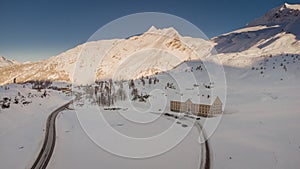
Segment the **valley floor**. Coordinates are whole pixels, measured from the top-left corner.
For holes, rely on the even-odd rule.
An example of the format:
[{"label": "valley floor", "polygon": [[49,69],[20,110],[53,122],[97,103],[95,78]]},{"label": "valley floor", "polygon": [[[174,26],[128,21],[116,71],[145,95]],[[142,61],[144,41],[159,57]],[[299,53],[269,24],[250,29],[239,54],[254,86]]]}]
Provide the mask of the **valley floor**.
[{"label": "valley floor", "polygon": [[[300,165],[299,157],[300,153],[300,127],[299,123],[300,115],[299,107],[300,103],[300,97],[298,93],[300,89],[300,82],[297,74],[277,74],[254,75],[253,70],[248,70],[227,78],[227,98],[224,113],[217,129],[209,139],[212,160],[211,167],[217,169],[251,169],[255,168],[278,169],[293,169]],[[52,157],[47,168],[100,168],[148,168],[199,168],[201,157],[201,144],[199,144],[199,133],[196,127],[191,128],[189,134],[176,146],[169,151],[154,157],[139,159],[124,158],[108,152],[97,145],[94,140],[90,139],[78,120],[78,115],[87,114],[90,118],[94,115],[99,115],[99,109],[95,106],[84,105],[73,110],[66,110],[60,113],[57,120],[57,143]],[[48,115],[53,110],[72,98],[49,90],[50,97],[32,99],[32,104],[24,106],[14,105],[9,109],[1,109],[0,116],[0,162],[1,168],[8,168],[12,169],[29,168],[39,152],[43,138],[45,122]],[[109,124],[117,131],[130,136],[143,137],[156,134],[164,130],[173,124],[178,133],[184,133],[192,124],[188,118],[176,119],[172,117],[163,116],[145,126],[139,126],[121,117],[116,111],[107,110],[102,112]],[[21,91],[24,95],[30,92],[38,95],[42,93],[11,86],[9,90],[1,90],[1,94],[7,95]],[[114,144],[116,140],[107,135],[102,122],[95,126],[99,135]],[[130,113],[131,108],[121,110],[132,118],[137,117]],[[145,114],[150,120],[158,112],[152,111]],[[170,141],[174,138],[171,137],[156,145]],[[158,92],[165,90],[163,84]],[[145,107],[136,105],[137,108],[145,109]],[[150,151],[156,147],[146,147]],[[153,110],[161,109],[154,106]],[[124,109],[126,104],[120,104]],[[93,123],[93,118],[88,119]],[[163,101],[156,98],[156,101]],[[281,76],[285,80],[280,80]],[[164,84],[163,79],[160,83]]]},{"label": "valley floor", "polygon": [[246,83],[241,82],[238,84],[229,83],[228,95],[226,104],[227,108],[218,128],[210,140],[214,151],[214,168],[225,169],[225,168],[236,169],[242,168],[245,169],[262,168],[277,169],[293,169],[300,165],[299,156],[300,158],[300,135],[298,134],[300,130],[299,119],[300,121],[300,112],[299,107],[300,101],[299,92],[300,87],[299,79],[290,79],[286,81],[277,83],[273,83],[261,81],[262,84]]},{"label": "valley floor", "polygon": [[[9,90],[0,89],[1,95],[3,97],[5,96],[14,98],[19,91],[25,98],[27,102],[32,102],[28,104],[22,104],[21,102],[18,104],[11,104],[10,109],[0,109],[0,167],[2,168],[9,169],[7,168],[13,169],[30,168],[38,154],[42,145],[44,137],[45,131],[46,120],[50,113],[60,106],[60,104],[68,102],[71,98],[62,93],[54,91],[48,91],[48,95],[44,98],[40,98],[43,92],[38,92],[35,90],[30,90],[28,86],[24,88],[20,85],[9,85]],[[30,95],[30,97],[26,96]]]}]

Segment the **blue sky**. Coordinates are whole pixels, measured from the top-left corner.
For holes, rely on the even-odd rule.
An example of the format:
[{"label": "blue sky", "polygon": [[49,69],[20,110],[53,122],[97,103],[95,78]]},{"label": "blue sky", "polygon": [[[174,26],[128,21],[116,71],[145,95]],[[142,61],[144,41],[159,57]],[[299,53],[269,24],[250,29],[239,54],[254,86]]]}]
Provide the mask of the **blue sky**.
[{"label": "blue sky", "polygon": [[[34,61],[49,58],[88,40],[91,35],[101,27],[110,22],[125,15],[141,12],[160,12],[172,14],[187,20],[195,25],[199,28],[209,37],[216,36],[242,27],[249,22],[265,13],[272,8],[282,5],[286,1],[276,0],[185,0],[181,1],[171,0],[160,1],[154,0],[127,0],[106,0],[100,1],[78,0],[38,0],[34,1],[26,0],[0,0],[0,56],[4,56],[10,59],[15,59],[19,61]],[[287,3],[300,3],[299,0],[291,0]]]}]

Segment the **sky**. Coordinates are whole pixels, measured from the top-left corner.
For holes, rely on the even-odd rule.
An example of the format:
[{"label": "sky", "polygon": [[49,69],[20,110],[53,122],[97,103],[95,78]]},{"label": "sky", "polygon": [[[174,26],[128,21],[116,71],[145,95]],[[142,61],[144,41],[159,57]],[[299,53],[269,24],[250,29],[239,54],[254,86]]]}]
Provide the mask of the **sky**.
[{"label": "sky", "polygon": [[[106,0],[99,1],[87,0],[18,0],[0,0],[0,55],[10,59],[14,59],[21,62],[28,61],[35,61],[49,58],[85,42],[101,27],[121,17],[135,13],[148,12],[160,12],[174,15],[184,19],[190,22],[199,28],[209,38],[241,28],[254,19],[261,16],[271,9],[279,6],[287,1],[277,0],[184,0],[180,1],[172,0]],[[286,3],[300,3],[300,0],[290,0]]]}]

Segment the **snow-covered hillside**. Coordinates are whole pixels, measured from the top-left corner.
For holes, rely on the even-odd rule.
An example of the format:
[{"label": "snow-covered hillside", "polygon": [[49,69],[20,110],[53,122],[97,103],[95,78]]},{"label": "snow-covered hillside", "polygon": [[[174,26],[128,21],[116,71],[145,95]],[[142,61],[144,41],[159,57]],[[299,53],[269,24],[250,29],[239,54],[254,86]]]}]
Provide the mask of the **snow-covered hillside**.
[{"label": "snow-covered hillside", "polygon": [[275,55],[279,55],[287,53],[292,54],[300,54],[300,35],[300,12],[299,5],[295,5],[283,4],[285,5],[273,9],[268,12],[263,16],[254,20],[254,21],[249,23],[246,27],[214,38],[212,40],[215,44],[215,48],[219,54],[219,58],[222,60],[223,64],[235,67],[242,67],[249,66],[258,60],[263,58],[261,56]]},{"label": "snow-covered hillside", "polygon": [[64,103],[68,102],[73,98],[63,93],[58,91],[47,89],[40,91],[32,89],[32,84],[26,84],[22,85],[16,84],[5,85],[0,87],[0,138],[0,168],[9,168],[13,169],[30,168],[42,145],[45,133],[46,121],[49,114]]},{"label": "snow-covered hillside", "polygon": [[11,65],[15,64],[19,64],[17,61],[13,60],[6,59],[5,57],[1,56],[0,57],[0,67],[10,66]]},{"label": "snow-covered hillside", "polygon": [[[181,37],[175,29],[171,28],[162,29],[162,30],[152,27],[146,32],[139,36],[134,36],[127,39],[119,39],[92,41],[78,46],[59,55],[43,61],[27,63],[10,67],[1,68],[0,80],[0,84],[11,83],[14,78],[17,78],[17,82],[22,82],[35,79],[36,80],[45,80],[74,82],[85,80],[81,83],[93,82],[95,78],[100,79],[111,78],[117,73],[120,78],[126,78],[124,75],[130,74],[132,78],[148,75],[163,71],[169,70],[186,60],[197,59],[200,57],[205,57],[210,55],[213,47],[211,43],[201,39],[186,37]],[[128,67],[129,63],[135,63],[140,66],[132,69],[131,71],[121,71],[124,67]],[[95,67],[95,70],[89,70],[85,68]],[[193,51],[197,49],[197,54]],[[122,76],[118,73],[123,72]],[[91,74],[92,73],[97,76],[95,77]],[[92,76],[86,76],[87,73]],[[72,78],[74,74],[75,79]]]},{"label": "snow-covered hillside", "polygon": [[287,25],[292,24],[299,19],[300,11],[300,5],[298,4],[293,4],[293,5],[285,3],[282,6],[272,9],[262,17],[258,18],[251,22],[246,26],[250,27],[260,25]]},{"label": "snow-covered hillside", "polygon": [[[299,91],[299,71],[300,55],[285,54],[276,56],[265,56],[251,67],[247,68],[240,68],[226,67],[228,92],[226,101],[222,98],[225,105],[225,111],[220,124],[209,140],[212,150],[212,165],[216,168],[243,168],[247,169],[258,168],[284,168],[291,169],[300,165],[298,158],[300,154],[299,147],[300,136],[296,133],[300,130],[298,123],[299,115],[298,107],[299,103],[299,94],[294,91]],[[135,81],[135,85],[139,93],[151,94],[146,102],[132,101],[128,100],[116,102],[112,108],[120,108],[120,111],[107,109],[100,107],[101,111],[110,125],[120,133],[134,137],[146,137],[158,134],[173,125],[180,135],[193,125],[188,117],[175,119],[161,114],[170,113],[168,105],[169,100],[191,98],[194,102],[209,103],[215,98],[207,97],[212,95],[212,89],[205,88],[205,84],[212,82],[207,73],[203,62],[192,61],[183,63],[172,70],[148,77],[158,78],[159,82],[149,84],[148,78],[144,86],[140,78]],[[75,102],[75,110],[66,110],[59,115],[57,125],[58,137],[54,153],[47,168],[76,168],[102,166],[109,168],[117,168],[121,162],[123,168],[182,168],[186,166],[190,168],[198,168],[201,156],[198,131],[194,126],[183,141],[172,149],[158,156],[138,160],[116,156],[100,148],[88,137],[77,118],[77,114],[86,115],[91,122],[98,122],[89,115],[99,115],[99,108],[90,97],[82,97],[84,101],[83,105],[79,102]],[[1,109],[0,118],[2,131],[0,147],[4,150],[0,152],[1,166],[18,169],[24,166],[30,166],[39,149],[43,132],[42,130],[47,113],[67,101],[66,96],[55,91],[48,90],[49,96],[42,98],[43,93],[30,89],[26,86],[10,84],[9,89],[1,88],[1,96],[13,98],[18,97],[18,91],[27,98],[30,93],[38,97],[28,98],[33,103],[28,105],[12,104],[11,109]],[[97,123],[98,133],[105,133],[104,123]],[[176,134],[155,144],[169,143],[171,138],[175,138]],[[129,120],[142,121],[157,119],[150,123],[140,124]],[[116,141],[112,137],[104,136],[113,146]],[[200,117],[203,123],[208,120],[217,118],[207,118]],[[218,87],[218,83],[213,83],[213,91]],[[124,82],[124,89],[128,89],[128,82]],[[151,151],[154,149],[150,146],[145,148]],[[19,160],[16,164],[11,158]],[[90,94],[95,95],[94,91]]]},{"label": "snow-covered hillside", "polygon": [[[203,62],[193,61],[184,63],[172,70],[145,78],[145,85],[142,79],[136,79],[134,82],[138,92],[144,95],[150,94],[149,98],[144,102],[128,100],[131,96],[124,101],[118,101],[111,107],[116,109],[110,109],[106,106],[98,106],[96,101],[91,98],[97,98],[94,91],[95,86],[88,89],[92,91],[82,93],[82,101],[75,107],[76,111],[69,111],[61,115],[58,124],[60,129],[58,135],[59,139],[55,151],[55,156],[50,163],[49,168],[81,168],[85,166],[91,167],[100,165],[109,168],[117,168],[121,162],[123,168],[181,168],[185,167],[192,168],[199,168],[197,162],[204,154],[198,154],[198,135],[195,126],[183,141],[171,150],[153,158],[137,159],[123,158],[107,152],[96,146],[97,138],[87,139],[87,130],[80,119],[85,116],[86,124],[93,124],[93,129],[98,128],[97,133],[109,133],[105,127],[105,123],[96,120],[100,112],[113,129],[127,136],[142,138],[152,136],[164,131],[174,123],[177,134],[192,126],[189,117],[173,118],[162,114],[170,113],[169,101],[180,99],[184,101],[189,98],[194,102],[210,104],[214,98],[208,97],[220,85],[213,82],[212,89],[206,88],[205,84],[212,82],[209,78]],[[209,140],[212,150],[213,168],[221,169],[226,168],[237,168],[250,169],[257,168],[292,169],[300,165],[298,158],[300,154],[299,135],[297,134],[300,129],[298,121],[300,115],[298,110],[299,100],[299,84],[300,55],[286,54],[275,56],[266,56],[254,63],[253,67],[241,68],[224,66],[227,74],[227,99],[221,98],[225,105],[225,110],[217,130],[213,132]],[[119,145],[115,138],[106,136],[105,140],[114,146]],[[162,140],[158,144],[170,143],[177,138],[175,134],[167,139]],[[217,119],[221,116],[210,118],[200,117],[202,123]],[[157,146],[145,146],[145,152],[152,152]],[[148,83],[149,78],[160,80],[156,83]],[[128,82],[123,82],[125,90],[128,90]],[[139,149],[133,146],[131,153]],[[99,139],[104,137],[99,134]],[[144,122],[140,124],[135,121]]]},{"label": "snow-covered hillside", "polygon": [[[0,67],[0,84],[12,83],[15,77],[20,82],[31,80],[40,80],[63,81],[81,83],[89,82],[91,85],[82,86],[59,83],[53,84],[62,88],[73,87],[73,93],[77,96],[72,108],[59,113],[57,124],[57,141],[48,168],[110,168],[173,168],[198,168],[203,156],[198,129],[193,125],[194,120],[202,124],[208,134],[211,151],[211,168],[221,169],[228,168],[248,169],[259,168],[290,169],[299,168],[300,146],[299,123],[300,115],[299,111],[300,97],[298,93],[300,89],[300,42],[299,35],[300,31],[299,18],[300,5],[283,4],[283,6],[273,9],[263,16],[251,22],[244,28],[219,36],[207,41],[202,39],[183,37],[173,28],[157,29],[153,27],[143,34],[125,39],[115,39],[88,42],[46,60]],[[45,125],[45,120],[51,111],[73,98],[51,88],[35,90],[31,84],[11,84],[0,86],[0,168],[30,168],[41,146]],[[211,104],[217,96],[222,100],[224,111],[222,116],[204,117],[179,114],[170,111],[170,100],[185,101],[189,99],[196,103]],[[156,136],[173,126],[176,132],[150,146],[133,145],[127,146],[114,137],[109,136],[106,124],[121,134],[131,137],[142,138]],[[143,157],[165,145],[171,144],[178,137],[184,136],[182,142],[162,154],[149,158],[135,159],[119,157],[141,150]],[[113,148],[127,150],[117,156],[100,148],[101,144],[94,144],[104,139]],[[91,137],[86,129],[90,126],[91,131],[100,139]],[[98,122],[99,114],[106,118],[106,122]],[[218,123],[213,123],[212,131],[208,131],[211,123],[205,128],[209,121]],[[88,126],[84,126],[80,118],[83,118]],[[215,60],[217,56],[225,67]],[[214,49],[219,53],[212,56]],[[104,80],[92,83],[96,79]]]},{"label": "snow-covered hillside", "polygon": [[118,39],[94,41],[85,43],[51,58],[43,61],[20,64],[9,67],[0,68],[0,84],[11,83],[15,77],[19,83],[30,80],[40,80],[63,81],[81,83],[88,83],[92,82],[96,79],[107,79],[112,78],[121,79],[136,78],[172,69],[183,61],[190,60],[200,59],[204,61],[214,53],[214,47],[218,53],[217,56],[224,65],[236,67],[249,67],[264,56],[287,54],[300,54],[300,14],[299,5],[295,5],[283,4],[285,5],[272,9],[260,18],[256,19],[243,28],[211,39],[207,41],[199,38],[183,37],[173,28],[158,29],[153,27],[143,34],[131,37],[127,39]]}]

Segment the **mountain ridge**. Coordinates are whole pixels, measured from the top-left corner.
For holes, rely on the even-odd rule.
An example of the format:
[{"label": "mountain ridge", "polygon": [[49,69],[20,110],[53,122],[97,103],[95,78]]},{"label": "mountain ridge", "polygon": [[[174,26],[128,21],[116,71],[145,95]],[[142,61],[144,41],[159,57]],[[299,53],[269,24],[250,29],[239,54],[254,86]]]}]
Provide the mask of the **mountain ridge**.
[{"label": "mountain ridge", "polygon": [[5,56],[0,56],[0,67],[9,66],[16,64],[21,64],[15,60],[10,60],[4,57]]},{"label": "mountain ridge", "polygon": [[[1,67],[0,80],[0,84],[11,83],[12,79],[17,78],[19,83],[30,80],[41,80],[62,81],[83,83],[86,82],[90,83],[97,79],[106,79],[110,78],[123,79],[137,78],[142,76],[146,76],[165,71],[173,68],[184,61],[201,59],[202,60],[209,60],[212,55],[216,55],[223,65],[238,67],[249,67],[263,56],[276,55],[284,53],[292,53],[296,54],[300,52],[299,30],[300,24],[299,5],[294,5],[284,4],[285,5],[272,9],[263,16],[254,20],[243,28],[208,40],[182,36],[172,27],[168,28],[158,29],[153,26],[148,29],[145,33],[124,39],[117,39],[93,41],[82,44],[43,61],[33,62]],[[90,70],[83,69],[87,67],[94,67]],[[276,13],[281,13],[278,18]],[[88,75],[94,74],[94,76],[85,76]]]}]

